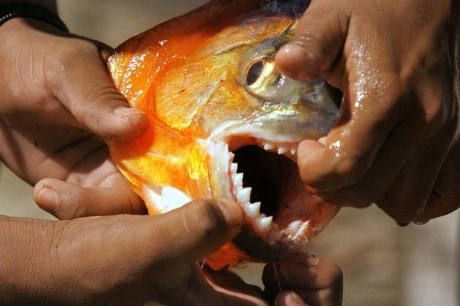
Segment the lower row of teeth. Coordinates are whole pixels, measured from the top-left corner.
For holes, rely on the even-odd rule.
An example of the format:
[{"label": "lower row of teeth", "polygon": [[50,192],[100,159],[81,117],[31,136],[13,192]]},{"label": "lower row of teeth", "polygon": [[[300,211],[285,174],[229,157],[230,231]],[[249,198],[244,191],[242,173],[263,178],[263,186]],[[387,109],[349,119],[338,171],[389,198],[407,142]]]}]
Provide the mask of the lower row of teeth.
[{"label": "lower row of teeth", "polygon": [[[256,230],[262,234],[268,234],[270,231],[272,235],[280,236],[281,234],[277,225],[273,221],[273,217],[260,213],[261,202],[257,202],[253,203],[250,202],[250,197],[252,189],[251,187],[243,187],[243,173],[236,173],[237,168],[237,164],[233,163],[231,164],[232,174],[232,178],[233,180],[237,198],[240,203],[243,203],[243,207],[245,214],[249,217],[254,221],[252,225],[254,226]],[[270,237],[275,239],[280,237]]]},{"label": "lower row of teeth", "polygon": [[[260,213],[261,203],[259,202],[251,203],[250,199],[252,188],[250,187],[243,187],[243,173],[237,173],[238,164],[234,163],[231,163],[231,167],[232,178],[238,201],[243,204],[243,208],[246,215],[251,218],[253,229],[262,234],[268,234],[271,240],[276,240],[280,239],[284,232],[279,230],[279,226],[273,222],[273,217]],[[276,152],[281,155],[288,153],[295,158],[297,153],[297,144],[288,145],[290,144],[281,145],[265,141],[259,141],[259,145],[267,151]],[[230,152],[230,159],[233,160],[234,154]]]}]

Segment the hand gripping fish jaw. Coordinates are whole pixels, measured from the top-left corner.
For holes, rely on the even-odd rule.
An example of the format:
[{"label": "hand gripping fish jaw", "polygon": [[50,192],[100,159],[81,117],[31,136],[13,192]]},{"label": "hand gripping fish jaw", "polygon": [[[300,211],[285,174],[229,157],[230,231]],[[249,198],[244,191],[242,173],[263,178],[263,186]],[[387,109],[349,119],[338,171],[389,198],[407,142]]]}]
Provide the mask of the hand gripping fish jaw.
[{"label": "hand gripping fish jaw", "polygon": [[[274,63],[274,54],[290,38],[297,24],[296,18],[286,14],[286,7],[272,1],[263,7],[255,1],[213,1],[189,14],[171,20],[133,38],[121,45],[109,59],[109,65],[115,84],[128,99],[131,105],[147,113],[151,122],[148,132],[134,141],[110,144],[111,155],[132,187],[144,199],[150,214],[161,214],[184,205],[193,199],[224,198],[239,202],[245,214],[246,224],[242,232],[234,241],[205,260],[214,270],[243,261],[269,261],[291,250],[305,250],[307,242],[320,231],[336,214],[337,208],[308,193],[300,180],[296,164],[297,146],[303,139],[318,139],[326,134],[338,119],[338,108],[327,85],[321,79],[305,83],[298,82],[278,73]],[[187,19],[188,28],[182,26]]]}]

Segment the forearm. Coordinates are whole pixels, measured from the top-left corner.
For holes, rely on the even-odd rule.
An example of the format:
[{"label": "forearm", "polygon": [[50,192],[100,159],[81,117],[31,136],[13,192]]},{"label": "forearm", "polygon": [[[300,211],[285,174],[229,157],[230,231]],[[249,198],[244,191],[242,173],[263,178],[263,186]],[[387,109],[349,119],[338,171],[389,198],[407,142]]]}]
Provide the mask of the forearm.
[{"label": "forearm", "polygon": [[[141,281],[136,283],[137,273],[144,270],[150,265],[149,256],[155,253],[155,239],[149,238],[155,231],[155,226],[150,217],[142,216],[118,215],[105,217],[81,218],[68,221],[50,221],[0,216],[0,305],[36,304],[85,305],[89,303],[102,304],[126,304],[130,302],[116,297],[122,290],[130,290],[129,282],[135,282],[131,286],[138,287],[147,286]],[[134,302],[134,298],[130,296],[130,301]]]},{"label": "forearm", "polygon": [[0,305],[52,304],[84,305],[101,295],[102,288],[109,283],[112,272],[113,280],[117,278],[116,268],[119,263],[119,252],[114,252],[113,256],[108,256],[104,252],[110,249],[116,242],[113,237],[120,237],[118,230],[123,216],[106,217],[101,220],[86,218],[69,221],[51,221],[23,218],[0,217]]},{"label": "forearm", "polygon": [[48,302],[45,298],[47,295],[47,288],[51,288],[50,284],[53,280],[49,253],[52,248],[53,235],[55,222],[22,218],[11,218],[0,215],[0,305],[7,305],[20,304],[33,301]]}]

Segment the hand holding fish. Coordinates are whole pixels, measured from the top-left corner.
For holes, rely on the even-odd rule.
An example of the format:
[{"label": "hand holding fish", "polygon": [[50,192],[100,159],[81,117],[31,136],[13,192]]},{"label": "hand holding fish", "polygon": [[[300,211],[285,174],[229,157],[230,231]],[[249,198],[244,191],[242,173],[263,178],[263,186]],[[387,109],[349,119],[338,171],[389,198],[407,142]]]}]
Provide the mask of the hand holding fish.
[{"label": "hand holding fish", "polygon": [[319,195],[339,205],[363,207],[375,203],[393,218],[403,224],[411,222],[421,223],[458,209],[460,204],[460,175],[459,102],[454,90],[458,85],[458,53],[460,12],[457,1],[327,1],[313,1],[301,20],[293,40],[278,52],[276,59],[277,67],[287,75],[300,80],[309,80],[320,76],[343,92],[340,119],[330,133],[319,141],[307,140],[300,144],[298,156],[301,175],[304,182],[315,189]]},{"label": "hand holding fish", "polygon": [[[144,305],[149,302],[155,305],[268,305],[259,288],[248,285],[231,273],[203,270],[197,261],[207,256],[236,235],[244,223],[243,212],[238,204],[223,202],[197,201],[162,216],[143,216],[123,215],[92,218],[80,218],[68,221],[45,221],[0,217],[0,240],[2,244],[0,251],[0,304],[13,305],[30,303],[35,304],[77,304]],[[277,263],[278,272],[267,270],[265,276],[268,288],[264,295],[280,299],[279,305],[303,305],[292,301],[293,297],[302,297],[312,305],[341,305],[342,276],[339,269],[333,264],[322,259],[308,259]],[[279,288],[297,291],[284,291],[278,295]],[[322,275],[318,280],[317,272]]]},{"label": "hand holding fish", "polygon": [[106,145],[102,140],[125,140],[143,133],[148,124],[143,113],[127,107],[126,99],[116,90],[107,74],[103,56],[111,50],[105,45],[62,32],[42,22],[14,18],[0,27],[0,86],[2,93],[0,100],[0,140],[3,144],[0,149],[3,160],[14,172],[33,185],[46,176],[52,178],[39,182],[35,189],[35,199],[41,207],[61,218],[72,218],[84,215],[107,214],[127,212],[144,212],[143,204],[127,185],[110,160]]}]

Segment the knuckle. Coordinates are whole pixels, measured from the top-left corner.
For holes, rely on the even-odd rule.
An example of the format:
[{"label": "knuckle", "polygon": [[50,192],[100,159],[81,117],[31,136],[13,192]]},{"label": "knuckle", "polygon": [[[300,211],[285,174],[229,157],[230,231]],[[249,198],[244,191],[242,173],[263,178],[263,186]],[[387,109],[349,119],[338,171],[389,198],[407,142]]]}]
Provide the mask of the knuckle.
[{"label": "knuckle", "polygon": [[106,101],[111,101],[111,103],[118,102],[125,105],[127,103],[123,96],[116,90],[112,83],[104,79],[100,79],[92,83],[94,84],[89,84],[86,94],[86,100],[91,102],[96,105],[102,105]]},{"label": "knuckle", "polygon": [[94,44],[90,42],[85,40],[80,39],[74,41],[70,44],[66,44],[57,52],[56,57],[56,61],[61,63],[67,66],[71,66],[80,64],[80,60],[98,53],[98,49]]},{"label": "knuckle", "polygon": [[91,42],[81,39],[77,40],[73,39],[70,44],[68,41],[62,43],[57,49],[52,52],[47,54],[43,64],[47,79],[49,79],[52,84],[59,84],[61,80],[67,76],[72,75],[73,71],[81,65],[82,61],[89,57],[99,54],[97,47]]},{"label": "knuckle", "polygon": [[218,209],[214,208],[210,203],[204,200],[196,200],[177,210],[176,213],[180,214],[180,230],[185,235],[194,237],[200,241],[214,241],[213,237],[224,230],[224,227],[221,222]]},{"label": "knuckle", "polygon": [[65,200],[61,202],[57,205],[55,210],[55,214],[59,219],[68,220],[89,216],[87,203],[94,203],[89,199],[85,199],[82,195],[78,194],[74,194],[70,196],[71,201],[67,201]]},{"label": "knuckle", "polygon": [[209,237],[215,234],[224,232],[226,229],[226,223],[223,215],[218,206],[214,205],[210,202],[205,200],[198,200],[193,203],[197,209],[196,217],[189,220],[194,220],[191,222],[196,222],[202,225],[201,230],[205,237]]}]

